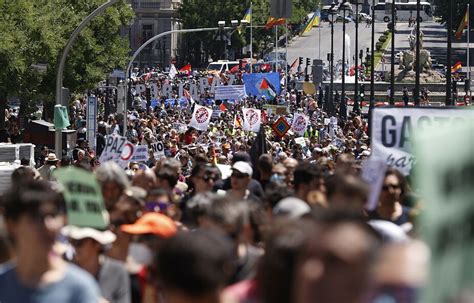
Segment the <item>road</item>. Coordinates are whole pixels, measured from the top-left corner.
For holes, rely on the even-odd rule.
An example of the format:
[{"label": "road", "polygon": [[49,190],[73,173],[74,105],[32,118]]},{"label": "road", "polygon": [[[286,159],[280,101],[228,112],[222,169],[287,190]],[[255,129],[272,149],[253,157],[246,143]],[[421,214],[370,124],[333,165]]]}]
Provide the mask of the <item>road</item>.
[{"label": "road", "polygon": [[[327,23],[322,23],[321,28],[314,27],[310,32],[301,37],[297,37],[289,44],[288,51],[288,61],[290,65],[296,58],[301,57],[315,59],[319,59],[319,53],[321,58],[328,66],[327,55],[331,50],[331,26]],[[342,51],[343,27],[342,23],[335,23],[334,28],[334,56],[335,62],[342,59]],[[371,47],[371,28],[366,28],[366,23],[360,23],[359,28],[359,49],[364,50],[364,58],[366,49]],[[346,32],[350,39],[350,47],[346,44],[346,58],[351,60],[352,65],[355,48],[355,23],[351,22],[346,24]],[[380,22],[375,23],[376,42],[383,33],[387,27],[386,23]],[[305,58],[303,62],[307,62]]]}]

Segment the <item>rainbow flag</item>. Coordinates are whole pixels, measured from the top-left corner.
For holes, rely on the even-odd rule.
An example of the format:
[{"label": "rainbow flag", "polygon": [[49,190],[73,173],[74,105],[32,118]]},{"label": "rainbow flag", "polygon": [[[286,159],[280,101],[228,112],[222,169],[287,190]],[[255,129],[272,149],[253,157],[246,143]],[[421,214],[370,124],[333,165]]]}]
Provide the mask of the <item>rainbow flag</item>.
[{"label": "rainbow flag", "polygon": [[462,71],[462,64],[459,60],[452,68],[451,70],[452,74],[454,74],[458,73]]},{"label": "rainbow flag", "polygon": [[275,18],[270,16],[265,26],[265,30],[266,28],[267,30],[277,25],[281,25],[285,24],[286,19],[284,18]]},{"label": "rainbow flag", "polygon": [[466,12],[458,28],[458,29],[455,34],[456,39],[459,40],[461,39],[464,31],[468,26],[469,18],[469,12],[467,9]]}]

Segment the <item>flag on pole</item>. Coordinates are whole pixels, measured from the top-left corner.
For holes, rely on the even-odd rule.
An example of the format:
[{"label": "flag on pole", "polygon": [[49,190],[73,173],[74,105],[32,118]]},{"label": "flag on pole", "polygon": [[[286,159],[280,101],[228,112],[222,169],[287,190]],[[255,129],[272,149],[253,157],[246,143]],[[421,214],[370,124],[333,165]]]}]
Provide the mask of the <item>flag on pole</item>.
[{"label": "flag on pole", "polygon": [[184,74],[189,75],[191,73],[192,69],[191,63],[190,65],[189,63],[187,64],[180,69],[179,70],[180,73],[186,73]]},{"label": "flag on pole", "polygon": [[290,71],[295,67],[297,66],[298,58],[296,58],[290,66],[289,72]]},{"label": "flag on pole", "polygon": [[266,26],[265,24],[265,29],[268,30],[272,28],[277,25],[281,25],[285,24],[285,18],[275,18],[270,16],[267,21]]},{"label": "flag on pole", "polygon": [[321,12],[319,9],[315,12],[315,19],[313,21],[313,27],[318,27],[320,26]]},{"label": "flag on pole", "polygon": [[451,70],[452,74],[454,74],[458,73],[462,71],[462,64],[459,60],[452,68]]},{"label": "flag on pole", "polygon": [[248,8],[246,11],[242,20],[244,20],[248,22],[249,24],[251,20],[251,16],[252,12],[251,8]]},{"label": "flag on pole", "polygon": [[191,126],[198,130],[205,131],[207,130],[213,111],[213,110],[206,107],[202,106],[196,104],[194,110],[189,126]]},{"label": "flag on pole", "polygon": [[469,12],[467,9],[466,12],[458,28],[458,29],[455,34],[456,39],[459,40],[461,39],[464,31],[464,29],[466,29],[468,25],[469,19]]},{"label": "flag on pole", "polygon": [[313,13],[313,16],[309,19],[304,27],[300,33],[300,37],[301,36],[306,33],[310,31],[313,26],[314,21],[316,17],[316,13]]},{"label": "flag on pole", "polygon": [[237,115],[235,115],[234,118],[234,122],[233,124],[234,128],[242,128],[242,123],[240,117]]}]

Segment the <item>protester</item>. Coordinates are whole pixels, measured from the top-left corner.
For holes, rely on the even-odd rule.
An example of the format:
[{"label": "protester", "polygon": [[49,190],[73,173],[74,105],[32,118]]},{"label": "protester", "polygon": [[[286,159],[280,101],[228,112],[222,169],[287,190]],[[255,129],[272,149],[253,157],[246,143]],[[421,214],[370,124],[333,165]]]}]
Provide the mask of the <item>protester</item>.
[{"label": "protester", "polygon": [[64,202],[61,195],[53,190],[45,181],[32,181],[23,183],[4,194],[2,198],[2,206],[4,210],[4,217],[9,236],[12,240],[15,260],[0,267],[0,302],[7,302],[99,302],[99,288],[90,275],[75,266],[65,263],[52,249],[53,245],[58,234],[65,221],[64,210]]}]

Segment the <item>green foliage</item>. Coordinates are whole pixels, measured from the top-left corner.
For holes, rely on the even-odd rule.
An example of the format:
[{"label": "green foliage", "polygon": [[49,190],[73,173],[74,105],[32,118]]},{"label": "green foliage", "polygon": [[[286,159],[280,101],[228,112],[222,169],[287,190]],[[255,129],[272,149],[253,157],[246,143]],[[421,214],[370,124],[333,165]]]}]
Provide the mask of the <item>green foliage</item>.
[{"label": "green foliage", "polygon": [[[219,0],[183,0],[178,12],[184,29],[210,27],[217,27],[218,20],[225,20],[228,27],[231,20],[240,20],[244,17],[245,12],[250,6],[250,0],[229,0],[225,1]],[[223,41],[216,41],[216,32],[204,32],[198,33],[187,34],[183,36],[183,46],[180,61],[186,62],[190,62],[195,66],[203,65],[206,62],[200,62],[201,54],[206,59],[210,57],[215,60],[221,58],[224,52]],[[269,17],[270,6],[269,5],[269,0],[252,0],[253,20],[253,49],[255,54],[267,48],[268,43],[274,42],[274,31],[265,29],[257,26],[265,25]],[[289,24],[299,24],[303,21],[307,14],[315,10],[319,4],[319,0],[293,0],[293,12],[292,16],[288,21]],[[235,31],[232,36],[232,49],[239,50],[250,41],[250,28],[244,31]]]},{"label": "green foliage", "polygon": [[[71,34],[83,19],[105,1],[102,0],[0,0],[0,76],[0,97],[2,102],[9,95],[15,95],[21,97],[22,101],[48,101],[52,103],[54,99],[56,72],[62,51]],[[127,25],[133,16],[133,12],[124,0],[121,0],[92,22],[83,30],[73,46],[67,58],[64,76],[64,86],[68,87],[72,92],[82,92],[87,89],[93,88],[103,77],[115,67],[124,66],[128,56],[129,49],[127,39],[121,38],[119,34],[120,26]],[[31,66],[38,63],[47,64],[47,73],[39,73]]]}]

